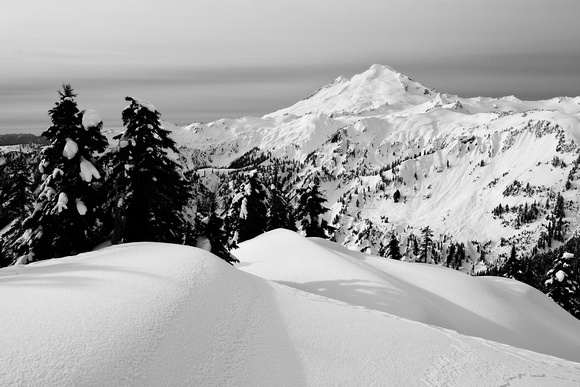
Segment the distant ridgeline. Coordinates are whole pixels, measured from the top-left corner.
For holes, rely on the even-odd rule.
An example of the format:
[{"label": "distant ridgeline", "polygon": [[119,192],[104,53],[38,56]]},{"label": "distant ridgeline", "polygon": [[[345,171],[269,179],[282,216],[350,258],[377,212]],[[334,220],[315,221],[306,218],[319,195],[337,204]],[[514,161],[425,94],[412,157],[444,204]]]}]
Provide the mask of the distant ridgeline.
[{"label": "distant ridgeline", "polygon": [[12,133],[8,134],[0,135],[0,146],[4,146],[26,144],[36,144],[47,145],[48,141],[46,138],[32,134],[28,133]]},{"label": "distant ridgeline", "polygon": [[[230,263],[236,262],[235,250],[240,243],[272,229],[285,228],[310,236],[328,238],[352,250],[399,260],[441,265],[473,274],[497,274],[523,281],[545,292],[576,317],[580,317],[579,266],[580,241],[580,143],[580,97],[564,97],[541,101],[522,101],[512,96],[497,98],[463,98],[429,89],[387,66],[376,65],[350,79],[341,77],[294,105],[261,117],[242,117],[180,127],[160,120],[160,114],[151,103],[130,97],[121,117],[126,130],[106,139],[99,114],[91,110],[78,111],[71,86],[65,85],[54,108],[48,111],[53,123],[45,133],[51,144],[41,151],[7,156],[0,168],[0,227],[7,226],[0,235],[0,266],[78,254],[104,242],[154,241],[189,244],[204,248]],[[0,140],[22,141],[23,135],[5,135]]]}]

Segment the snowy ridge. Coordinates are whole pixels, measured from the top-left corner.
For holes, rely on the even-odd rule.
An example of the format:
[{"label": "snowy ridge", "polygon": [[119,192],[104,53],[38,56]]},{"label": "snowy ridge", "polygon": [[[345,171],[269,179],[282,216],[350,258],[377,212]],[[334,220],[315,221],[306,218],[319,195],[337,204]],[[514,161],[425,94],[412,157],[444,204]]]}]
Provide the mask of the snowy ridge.
[{"label": "snowy ridge", "polygon": [[[281,285],[240,271],[208,253],[194,248],[165,244],[139,243],[106,248],[96,252],[0,270],[0,345],[2,349],[0,381],[2,385],[295,385],[506,385],[551,385],[574,386],[580,384],[580,364],[559,358],[457,333],[453,331],[408,320],[374,309]],[[274,231],[255,240],[262,246],[261,257],[285,253],[274,246],[282,239],[294,243],[294,252],[329,265],[331,273],[340,273],[344,280],[360,277],[359,257],[347,254],[340,246],[297,238],[285,231]],[[545,317],[573,340],[578,337],[578,323],[569,326],[562,315],[555,313]],[[265,268],[260,259],[243,260],[239,267],[250,272],[254,265],[265,277],[283,273],[284,267]],[[303,271],[303,278],[294,269],[294,281],[323,281],[322,272]],[[538,325],[529,340],[538,341],[548,327]],[[531,302],[536,315],[540,315],[547,299]],[[307,260],[289,260],[287,265],[296,268]],[[416,273],[410,279],[419,281],[426,273]],[[524,291],[518,301],[530,296]],[[432,272],[446,269],[428,267]],[[438,306],[442,300],[431,298]],[[258,253],[257,243],[251,247]],[[424,297],[436,297],[426,292]]]},{"label": "snowy ridge", "polygon": [[[442,243],[465,243],[470,260],[475,262],[481,254],[481,246],[487,245],[485,254],[490,261],[505,256],[513,243],[520,254],[529,253],[538,243],[548,223],[549,209],[524,224],[517,224],[515,214],[493,215],[491,211],[499,205],[515,208],[535,203],[545,208],[561,193],[566,202],[565,235],[572,235],[580,224],[577,210],[580,206],[577,162],[580,146],[580,97],[563,97],[542,101],[523,101],[511,96],[499,98],[464,98],[431,90],[386,66],[373,65],[370,69],[349,79],[341,77],[294,105],[262,117],[245,117],[172,128],[173,135],[191,166],[226,167],[234,160],[255,148],[276,158],[307,162],[301,177],[317,175],[321,178],[332,210],[326,220],[339,228],[338,241],[354,249],[378,253],[380,241],[368,237],[364,243],[357,237],[363,227],[382,236],[394,231],[404,243],[428,224],[434,231],[436,239]],[[529,191],[506,194],[514,184],[529,185]],[[392,197],[397,190],[401,193],[402,201],[394,204]],[[553,240],[552,248],[561,243]]]}]

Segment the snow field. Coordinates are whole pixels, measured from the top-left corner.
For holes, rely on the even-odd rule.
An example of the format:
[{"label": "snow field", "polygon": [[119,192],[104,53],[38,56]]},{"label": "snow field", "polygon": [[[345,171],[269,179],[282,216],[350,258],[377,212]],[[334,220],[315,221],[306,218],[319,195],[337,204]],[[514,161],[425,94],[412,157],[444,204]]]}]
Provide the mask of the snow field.
[{"label": "snow field", "polygon": [[1,301],[0,368],[0,385],[36,385],[217,385],[234,384],[251,385],[268,381],[284,383],[292,379],[298,364],[284,344],[284,330],[269,286],[237,271],[214,256],[201,250],[187,247],[149,243],[142,243],[105,248],[97,252],[0,270]]},{"label": "snow field", "polygon": [[[362,254],[353,255],[329,242],[311,241],[279,229],[241,245],[240,253],[252,246],[257,255],[288,258],[275,264],[270,260],[243,258],[238,270],[201,249],[167,244],[139,243],[108,247],[97,252],[0,269],[0,385],[156,385],[332,386],[339,385],[397,386],[542,385],[576,386],[580,381],[580,364],[405,319],[375,308],[274,282],[243,272],[253,268],[262,275],[294,273],[293,280],[324,281],[324,269],[333,275],[356,279],[369,270]],[[378,295],[368,292],[360,295],[376,302]],[[405,302],[410,305],[416,294],[407,294]],[[550,320],[554,323],[564,318],[557,314]],[[375,267],[374,275],[379,278],[381,269]],[[433,274],[446,271],[436,267]],[[257,245],[265,250],[261,255]]]},{"label": "snow field", "polygon": [[580,322],[563,310],[545,295],[529,286],[514,280],[494,277],[473,277],[457,271],[439,266],[402,262],[353,252],[335,243],[316,239],[307,239],[286,230],[275,230],[241,244],[234,253],[241,262],[237,266],[242,270],[291,287],[352,305],[391,314],[412,320],[453,330],[466,335],[479,337],[575,361],[580,361]]}]

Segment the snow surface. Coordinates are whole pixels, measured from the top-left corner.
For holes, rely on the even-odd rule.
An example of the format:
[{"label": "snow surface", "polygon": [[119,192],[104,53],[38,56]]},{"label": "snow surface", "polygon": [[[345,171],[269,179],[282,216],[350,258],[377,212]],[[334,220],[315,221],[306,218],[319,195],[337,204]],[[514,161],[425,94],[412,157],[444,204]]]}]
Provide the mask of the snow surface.
[{"label": "snow surface", "polygon": [[[277,386],[294,385],[432,385],[502,385],[523,386],[545,385],[576,386],[580,383],[580,364],[566,360],[458,333],[432,325],[423,324],[375,309],[341,301],[266,280],[234,268],[206,251],[190,247],[152,243],[138,243],[109,247],[90,253],[0,270],[0,385],[213,385]],[[330,273],[342,272],[354,279],[359,273],[332,244],[297,238],[285,231],[276,231],[244,244],[241,251],[261,244],[271,256],[287,255],[278,244],[287,238],[296,254],[295,260],[280,260],[276,272],[303,266],[303,274],[310,280],[324,280],[306,266],[307,258],[319,264],[326,263]],[[575,334],[561,314],[554,313],[550,321]],[[261,260],[242,261],[240,267],[245,270],[261,266]],[[398,293],[412,305],[412,297],[419,297],[419,293],[405,295]],[[541,302],[531,306],[539,313],[545,312]],[[540,326],[535,332],[538,337],[545,333],[546,326]],[[374,298],[372,292],[361,292],[360,297]],[[432,296],[438,306],[444,302]],[[425,275],[420,270],[415,279]],[[432,268],[431,273],[445,272]]]},{"label": "snow surface", "polygon": [[101,177],[100,173],[98,171],[91,162],[87,160],[83,157],[81,155],[80,162],[80,171],[79,173],[83,181],[87,182],[91,182],[93,178],[98,179],[102,178]]},{"label": "snow surface", "polygon": [[63,150],[63,156],[67,157],[69,160],[73,158],[74,158],[78,151],[78,147],[77,143],[73,140],[69,138],[66,138],[66,142],[64,147]]},{"label": "snow surface", "polygon": [[87,210],[87,208],[85,204],[80,199],[76,199],[76,204],[77,212],[82,216],[86,214]]},{"label": "snow surface", "polygon": [[100,115],[96,110],[91,109],[87,109],[83,111],[82,120],[82,124],[83,128],[88,129],[94,127],[98,127],[103,121]]},{"label": "snow surface", "polygon": [[354,252],[334,243],[317,239],[306,239],[290,231],[278,230],[240,244],[240,248],[232,252],[240,260],[239,269],[306,292],[336,300],[354,306],[387,313],[431,325],[454,330],[463,334],[487,339],[580,362],[580,321],[574,318],[541,292],[527,285],[514,280],[496,277],[474,277],[441,266],[403,262]]},{"label": "snow surface", "polygon": [[142,107],[154,113],[157,111],[155,106],[151,103],[143,99],[132,97],[130,97]]},{"label": "snow surface", "polygon": [[58,200],[55,206],[55,210],[59,213],[63,211],[61,210],[67,209],[68,199],[68,198],[66,194],[67,193],[61,192],[58,197]]},{"label": "snow surface", "polygon": [[[344,114],[358,114],[381,108],[385,108],[389,110],[401,110],[430,100],[436,92],[432,89],[428,89],[397,71],[387,65],[374,64],[368,70],[349,79],[342,77],[336,79],[328,85],[318,90],[310,96],[292,106],[264,116],[269,117],[291,114],[300,116],[312,112],[322,112],[329,115],[333,113]],[[336,100],[336,95],[348,95],[348,98]]]}]

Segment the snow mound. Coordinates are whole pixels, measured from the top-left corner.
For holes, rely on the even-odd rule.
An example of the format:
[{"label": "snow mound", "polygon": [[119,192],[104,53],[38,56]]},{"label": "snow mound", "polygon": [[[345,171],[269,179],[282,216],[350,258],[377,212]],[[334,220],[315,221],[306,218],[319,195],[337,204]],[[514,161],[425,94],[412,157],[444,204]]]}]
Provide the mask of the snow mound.
[{"label": "snow mound", "polygon": [[69,160],[75,157],[78,151],[78,147],[77,143],[73,140],[69,138],[66,138],[66,142],[62,152],[63,156],[67,157]]},{"label": "snow mound", "polygon": [[337,244],[322,240],[305,238],[286,230],[277,230],[243,243],[233,252],[240,261],[239,268],[244,271],[304,291],[368,309],[388,313],[412,320],[453,330],[471,336],[479,337],[575,361],[580,361],[580,322],[568,314],[544,294],[518,281],[495,277],[472,277],[460,272],[439,266],[407,263],[353,252]]},{"label": "snow mound", "polygon": [[81,155],[80,162],[80,171],[79,173],[83,181],[87,182],[91,182],[93,178],[96,179],[100,179],[101,177],[99,172],[98,171],[91,162],[87,160],[83,157]]},{"label": "snow mound", "polygon": [[[0,385],[303,385],[579,385],[580,368],[577,363],[459,334],[455,332],[410,321],[373,310],[357,307],[274,283],[240,271],[207,252],[190,247],[151,243],[139,243],[110,247],[91,253],[0,270],[0,370]],[[329,252],[329,258],[341,254],[319,244],[306,241],[295,247],[307,254],[306,245],[314,252]],[[275,233],[260,239],[283,235],[295,242],[288,233]]]},{"label": "snow mound", "polygon": [[87,109],[83,111],[82,116],[82,124],[83,128],[87,129],[95,127],[95,128],[99,126],[103,121],[98,111],[91,109]]},{"label": "snow mound", "polygon": [[154,113],[157,111],[156,107],[151,103],[143,99],[132,97],[127,97],[134,101],[142,107]]}]

